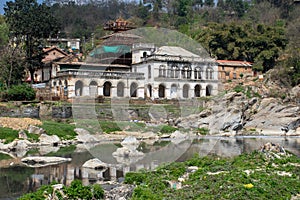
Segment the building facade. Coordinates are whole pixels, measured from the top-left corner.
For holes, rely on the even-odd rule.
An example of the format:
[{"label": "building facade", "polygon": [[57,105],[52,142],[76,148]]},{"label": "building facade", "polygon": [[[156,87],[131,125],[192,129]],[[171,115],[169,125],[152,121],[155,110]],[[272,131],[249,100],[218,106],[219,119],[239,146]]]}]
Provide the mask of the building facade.
[{"label": "building facade", "polygon": [[[58,70],[56,76],[49,81],[54,94],[65,99],[72,99],[79,96],[84,96],[94,98],[101,96],[112,98],[145,98],[156,99],[160,98],[171,99],[182,99],[193,98],[216,95],[218,91],[218,66],[216,60],[209,58],[203,58],[181,47],[167,46],[158,47],[153,44],[135,43],[128,45],[130,51],[122,45],[104,46],[97,50],[99,54],[95,56],[95,51],[92,55],[97,59],[97,63],[69,62],[57,62]],[[122,63],[112,62],[107,63],[107,60],[118,60]],[[131,62],[124,62],[124,59]]]}]

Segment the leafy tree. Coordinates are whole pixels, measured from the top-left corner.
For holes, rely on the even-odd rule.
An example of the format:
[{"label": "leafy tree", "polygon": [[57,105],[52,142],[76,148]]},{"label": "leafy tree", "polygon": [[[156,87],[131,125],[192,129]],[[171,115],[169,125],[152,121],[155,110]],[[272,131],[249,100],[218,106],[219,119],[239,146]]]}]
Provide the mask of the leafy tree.
[{"label": "leafy tree", "polygon": [[[247,23],[240,25],[235,23],[227,24],[209,23],[206,28],[202,28],[201,30],[195,31],[193,37],[201,43],[213,57],[217,57],[218,59],[245,60],[262,65],[256,65],[256,70],[260,69],[264,72],[274,67],[275,61],[279,56],[280,51],[284,49],[287,43],[284,30],[282,27],[272,26],[267,26],[262,24],[254,26]],[[263,66],[263,68],[259,68],[259,66]]]},{"label": "leafy tree", "polygon": [[6,45],[8,44],[9,32],[7,25],[5,22],[5,21],[4,17],[0,15],[0,49],[1,49]]},{"label": "leafy tree", "polygon": [[9,89],[12,84],[18,84],[22,81],[24,74],[25,69],[24,66],[24,52],[19,48],[7,45],[0,50],[0,72],[1,70],[0,77],[0,83],[4,85],[4,89],[5,88]]},{"label": "leafy tree", "polygon": [[26,66],[31,76],[31,81],[35,80],[34,79],[34,72],[41,64],[42,59],[41,54],[43,46],[43,39],[53,36],[58,32],[58,22],[52,15],[49,8],[46,4],[38,4],[36,0],[17,0],[13,1],[7,2],[5,8],[4,8],[6,20],[11,34],[10,36],[14,41],[16,46],[20,45],[24,45],[25,50],[26,54]]}]

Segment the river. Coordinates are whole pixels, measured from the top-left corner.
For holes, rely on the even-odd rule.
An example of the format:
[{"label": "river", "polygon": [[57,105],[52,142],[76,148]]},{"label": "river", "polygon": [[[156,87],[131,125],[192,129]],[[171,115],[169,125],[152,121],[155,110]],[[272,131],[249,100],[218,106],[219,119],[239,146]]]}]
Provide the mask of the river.
[{"label": "river", "polygon": [[[135,151],[143,152],[143,156],[131,157],[117,157],[112,155],[117,149],[122,147],[119,142],[102,142],[96,145],[78,145],[75,151],[63,153],[51,153],[46,155],[57,155],[72,158],[72,161],[62,164],[39,167],[30,167],[17,164],[21,158],[0,161],[0,199],[15,199],[25,193],[34,191],[42,185],[50,183],[54,181],[68,185],[75,179],[81,179],[85,185],[111,180],[122,181],[125,174],[130,171],[136,171],[142,169],[152,170],[161,164],[176,161],[178,162],[187,160],[196,154],[201,156],[214,155],[222,157],[233,157],[245,152],[250,152],[254,150],[259,150],[262,145],[268,142],[279,144],[289,151],[300,157],[300,137],[245,137],[206,137],[152,141],[142,141]],[[97,158],[105,163],[109,164],[109,168],[93,169],[83,168],[82,165],[89,159]],[[40,149],[39,151],[31,151],[24,155],[42,155],[44,150]]]}]

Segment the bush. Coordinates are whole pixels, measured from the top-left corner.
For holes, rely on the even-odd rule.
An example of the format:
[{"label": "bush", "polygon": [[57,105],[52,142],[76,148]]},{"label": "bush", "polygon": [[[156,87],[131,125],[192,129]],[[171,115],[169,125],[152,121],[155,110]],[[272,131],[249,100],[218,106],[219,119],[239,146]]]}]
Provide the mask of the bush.
[{"label": "bush", "polygon": [[168,125],[163,125],[161,128],[160,132],[164,134],[172,133],[176,131],[177,130],[179,129]]},{"label": "bush", "polygon": [[5,92],[4,93],[4,99],[11,101],[19,101],[30,100],[34,100],[36,96],[34,89],[32,88],[27,84],[23,84],[19,85],[14,85],[9,89]]},{"label": "bush", "polygon": [[196,130],[197,134],[204,135],[208,135],[209,133],[209,129],[207,128],[202,128],[204,127],[200,128],[199,128]]}]

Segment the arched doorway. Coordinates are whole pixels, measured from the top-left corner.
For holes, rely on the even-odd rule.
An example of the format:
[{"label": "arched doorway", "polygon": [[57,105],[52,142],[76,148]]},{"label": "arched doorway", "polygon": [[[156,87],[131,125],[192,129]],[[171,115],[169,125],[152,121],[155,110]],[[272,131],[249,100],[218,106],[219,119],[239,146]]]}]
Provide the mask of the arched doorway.
[{"label": "arched doorway", "polygon": [[146,96],[148,97],[152,97],[152,85],[148,84],[150,85],[147,85],[147,94],[146,92],[147,95]]},{"label": "arched doorway", "polygon": [[97,92],[98,88],[98,85],[96,81],[92,81],[89,86],[89,95],[92,97],[96,97],[98,94],[98,90]]},{"label": "arched doorway", "polygon": [[201,86],[197,84],[194,89],[194,93],[195,97],[200,97],[201,95]]},{"label": "arched doorway", "polygon": [[75,96],[82,96],[83,89],[83,85],[82,81],[78,80],[80,81],[76,81],[75,86]]},{"label": "arched doorway", "polygon": [[189,96],[189,85],[187,84],[186,83],[183,87],[183,98],[188,98]]},{"label": "arched doorway", "polygon": [[64,96],[68,96],[68,82],[66,79],[64,82]]},{"label": "arched doorway", "polygon": [[123,82],[119,82],[117,85],[117,96],[120,97],[124,97],[124,90],[125,84]]},{"label": "arched doorway", "polygon": [[177,96],[177,85],[176,84],[172,84],[171,87],[170,94],[171,98],[176,98]]},{"label": "arched doorway", "polygon": [[130,96],[133,97],[137,97],[137,84],[136,83],[132,83],[130,86]]},{"label": "arched doorway", "polygon": [[211,85],[207,85],[206,88],[206,96],[211,96],[212,94],[212,86]]},{"label": "arched doorway", "polygon": [[112,84],[109,82],[105,82],[103,86],[103,94],[104,96],[108,96],[108,98],[111,94],[111,88]]},{"label": "arched doorway", "polygon": [[159,87],[159,98],[165,98],[165,86],[162,84],[160,84]]}]

